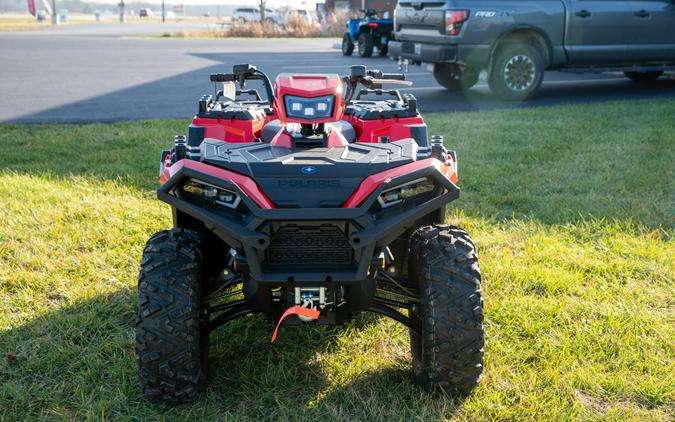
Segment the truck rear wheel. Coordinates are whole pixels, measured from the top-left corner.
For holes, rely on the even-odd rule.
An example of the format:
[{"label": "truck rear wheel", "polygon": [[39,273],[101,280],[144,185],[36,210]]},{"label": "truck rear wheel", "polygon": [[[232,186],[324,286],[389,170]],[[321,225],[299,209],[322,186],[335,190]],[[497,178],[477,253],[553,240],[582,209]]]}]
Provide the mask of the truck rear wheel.
[{"label": "truck rear wheel", "polygon": [[351,56],[353,52],[354,48],[354,44],[351,39],[348,33],[345,33],[343,36],[341,48],[344,56]]},{"label": "truck rear wheel", "polygon": [[494,56],[488,81],[491,91],[503,100],[512,101],[522,101],[528,99],[537,92],[543,80],[544,64],[541,54],[533,45],[522,42],[520,43],[510,43],[500,48]]},{"label": "truck rear wheel", "polygon": [[476,70],[467,67],[463,71],[456,64],[440,63],[434,64],[433,75],[434,77],[439,84],[445,88],[452,91],[459,91],[469,89],[476,84],[479,78],[479,74]]},{"label": "truck rear wheel", "polygon": [[658,79],[664,72],[662,71],[652,71],[648,72],[624,72],[624,75],[632,81],[638,83],[645,83],[652,82]]},{"label": "truck rear wheel", "polygon": [[359,35],[358,40],[358,50],[361,57],[371,57],[373,52],[374,46],[374,40],[371,34],[366,32],[364,32]]},{"label": "truck rear wheel", "polygon": [[483,325],[483,308],[480,272],[473,242],[467,233],[458,227],[446,225],[435,225],[420,228],[411,236],[409,277],[418,285],[420,294],[420,307],[411,312],[411,318],[419,323],[421,336],[411,331],[411,350],[413,357],[413,369],[419,385],[428,390],[441,389],[452,395],[465,395],[478,385],[482,372],[484,336]]},{"label": "truck rear wheel", "polygon": [[144,248],[138,285],[138,298],[136,322],[136,352],[141,388],[146,398],[153,402],[174,404],[194,401],[206,387],[208,368],[208,335],[200,332],[205,321],[200,315],[200,302],[202,282],[202,254],[199,236],[195,232],[181,229],[160,231],[151,237]]}]

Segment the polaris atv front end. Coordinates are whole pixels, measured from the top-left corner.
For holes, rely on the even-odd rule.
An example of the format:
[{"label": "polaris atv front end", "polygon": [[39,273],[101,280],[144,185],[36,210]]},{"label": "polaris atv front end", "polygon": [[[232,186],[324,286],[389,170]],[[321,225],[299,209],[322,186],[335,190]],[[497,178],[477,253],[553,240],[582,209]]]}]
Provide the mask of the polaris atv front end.
[{"label": "polaris atv front end", "polygon": [[[413,96],[381,88],[385,84],[407,84],[402,75],[387,75],[354,65],[350,75],[278,75],[275,85],[252,65],[237,65],[232,73],[211,75],[211,80],[224,86],[214,97],[203,97],[187,138],[177,137],[173,149],[162,153],[158,198],[173,207],[174,229],[153,235],[145,249],[139,279],[137,346],[141,383],[147,397],[154,401],[177,402],[194,400],[205,387],[209,333],[230,320],[252,314],[265,314],[279,326],[304,323],[343,324],[358,312],[369,311],[389,316],[410,328],[414,370],[421,385],[429,389],[437,387],[454,394],[467,393],[477,384],[481,373],[483,336],[480,278],[473,241],[459,227],[443,225],[445,206],[458,197],[456,155],[445,148],[441,137],[429,137]],[[262,80],[268,99],[244,87],[247,80]],[[245,94],[255,98],[246,102],[239,98]]]}]

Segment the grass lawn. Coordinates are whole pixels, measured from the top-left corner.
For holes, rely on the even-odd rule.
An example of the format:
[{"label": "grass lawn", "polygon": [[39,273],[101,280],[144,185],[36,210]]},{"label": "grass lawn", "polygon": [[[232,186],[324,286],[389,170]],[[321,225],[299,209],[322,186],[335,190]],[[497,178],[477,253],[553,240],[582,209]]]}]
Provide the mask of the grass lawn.
[{"label": "grass lawn", "polygon": [[174,134],[186,132],[187,120],[146,121],[108,125],[0,125],[0,421],[94,419],[139,420],[467,420],[673,420],[675,416],[675,172],[675,100],[427,115],[431,133],[445,134],[446,143],[458,151],[462,193],[448,219],[466,227],[476,240],[484,279],[487,342],[484,378],[480,389],[462,401],[420,391],[412,379],[407,331],[392,321],[370,315],[359,316],[353,324],[340,328],[312,327],[285,330],[276,345],[269,342],[273,327],[262,318],[249,317],[221,328],[212,339],[210,388],[197,404],[172,408],[148,404],[140,395],[135,364],[133,327],[137,270],[142,247],[151,233],[171,225],[169,208],[154,198],[159,152],[171,144]]}]

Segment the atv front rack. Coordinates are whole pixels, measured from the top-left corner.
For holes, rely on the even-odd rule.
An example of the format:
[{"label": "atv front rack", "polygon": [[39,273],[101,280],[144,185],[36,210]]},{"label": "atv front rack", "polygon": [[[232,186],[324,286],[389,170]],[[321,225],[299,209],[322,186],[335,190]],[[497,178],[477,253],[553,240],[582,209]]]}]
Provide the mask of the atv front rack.
[{"label": "atv front rack", "polygon": [[[188,160],[182,160],[176,173],[158,191],[158,198],[177,210],[198,220],[230,246],[244,251],[246,257],[256,257],[247,261],[252,282],[271,285],[281,285],[289,283],[316,285],[331,285],[330,280],[338,280],[344,285],[358,284],[367,278],[372,261],[360,257],[371,257],[377,249],[386,247],[422,217],[442,208],[448,203],[458,198],[460,189],[448,179],[442,164],[433,158],[413,163],[417,169],[409,172],[407,166],[399,166],[400,176],[389,178],[367,194],[358,204],[348,203],[338,208],[279,208],[254,202],[249,192],[244,191],[239,185],[248,178],[240,175],[240,183],[214,176],[202,170],[208,166]],[[261,263],[270,244],[270,235],[263,230],[268,223],[287,222],[323,222],[346,221],[356,230],[348,234],[348,240],[354,251],[355,268],[345,271],[275,271],[263,268]],[[398,209],[378,219],[374,218],[372,210],[379,196],[385,189],[423,178],[430,178],[444,191],[425,202],[406,209]],[[246,211],[237,219],[225,216],[176,196],[176,189],[190,179],[198,180],[218,188],[237,193]]]}]

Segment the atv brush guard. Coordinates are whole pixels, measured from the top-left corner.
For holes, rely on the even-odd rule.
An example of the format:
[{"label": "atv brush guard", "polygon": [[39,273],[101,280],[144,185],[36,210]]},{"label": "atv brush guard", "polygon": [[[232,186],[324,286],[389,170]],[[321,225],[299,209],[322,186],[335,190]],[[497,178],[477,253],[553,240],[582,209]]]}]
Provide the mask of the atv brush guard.
[{"label": "atv brush guard", "polygon": [[[148,241],[140,268],[137,346],[141,383],[147,397],[153,401],[174,402],[194,400],[205,385],[209,333],[227,322],[251,314],[266,314],[278,327],[314,323],[335,325],[348,322],[357,312],[368,311],[388,316],[410,328],[414,370],[421,385],[429,389],[439,387],[451,393],[466,393],[475,386],[481,373],[483,333],[480,281],[474,246],[466,231],[444,224],[446,204],[458,198],[456,153],[445,149],[441,136],[429,137],[414,96],[382,88],[386,85],[410,86],[403,76],[352,65],[350,75],[279,74],[273,86],[267,76],[249,64],[234,66],[232,73],[210,75],[216,86],[214,96],[203,96],[186,137],[177,135],[172,149],[161,152],[158,198],[172,207],[174,228],[157,234]],[[248,81],[261,81],[267,98],[245,86]],[[457,325],[456,317],[471,323]],[[172,371],[168,376],[163,370],[168,365]]]}]

